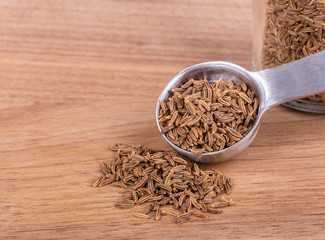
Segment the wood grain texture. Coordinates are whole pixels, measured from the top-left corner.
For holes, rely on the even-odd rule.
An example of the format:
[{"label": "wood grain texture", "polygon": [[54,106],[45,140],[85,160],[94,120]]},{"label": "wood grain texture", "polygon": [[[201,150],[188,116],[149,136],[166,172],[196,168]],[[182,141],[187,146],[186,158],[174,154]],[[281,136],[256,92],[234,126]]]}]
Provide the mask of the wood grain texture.
[{"label": "wood grain texture", "polygon": [[270,110],[263,118],[263,123],[255,142],[239,156],[231,161],[212,166],[219,169],[234,179],[235,188],[231,196],[236,201],[236,205],[225,209],[222,214],[213,216],[207,221],[192,221],[182,225],[175,225],[168,216],[157,222],[153,220],[140,221],[131,215],[134,210],[121,210],[114,207],[120,190],[110,187],[95,189],[90,186],[99,174],[99,163],[103,160],[110,160],[114,154],[108,150],[108,145],[116,143],[141,143],[154,148],[169,149],[157,129],[154,116],[156,100],[164,86],[177,72],[190,65],[204,61],[225,60],[250,68],[251,54],[251,0],[162,0],[109,0],[105,1],[93,0],[0,0],[0,7],[0,185],[0,239],[158,239],[207,239],[325,239],[325,116],[298,112],[280,106]]}]

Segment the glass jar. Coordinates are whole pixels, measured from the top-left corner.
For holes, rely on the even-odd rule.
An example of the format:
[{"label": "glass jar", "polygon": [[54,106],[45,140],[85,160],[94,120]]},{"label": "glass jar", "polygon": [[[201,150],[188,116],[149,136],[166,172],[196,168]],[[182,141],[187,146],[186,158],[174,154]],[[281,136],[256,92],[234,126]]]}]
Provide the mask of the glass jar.
[{"label": "glass jar", "polygon": [[[321,51],[325,50],[325,0],[253,0],[253,69],[256,71],[273,67],[299,59]],[[301,99],[288,102],[283,104],[289,107],[304,111],[320,113],[325,113],[325,92],[317,95],[312,95]],[[308,84],[308,78],[305,83]],[[325,75],[324,77],[324,85],[325,83]]]}]

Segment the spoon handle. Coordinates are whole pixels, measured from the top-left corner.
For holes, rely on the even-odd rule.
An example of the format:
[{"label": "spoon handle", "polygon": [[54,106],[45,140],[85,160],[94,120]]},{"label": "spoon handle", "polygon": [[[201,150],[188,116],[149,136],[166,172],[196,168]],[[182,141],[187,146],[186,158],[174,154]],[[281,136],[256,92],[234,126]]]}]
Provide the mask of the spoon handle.
[{"label": "spoon handle", "polygon": [[266,98],[266,103],[265,110],[273,106],[293,99],[302,97],[307,95],[319,93],[325,91],[325,50],[312,55],[286,64],[276,67],[260,71],[255,73],[264,86]]}]

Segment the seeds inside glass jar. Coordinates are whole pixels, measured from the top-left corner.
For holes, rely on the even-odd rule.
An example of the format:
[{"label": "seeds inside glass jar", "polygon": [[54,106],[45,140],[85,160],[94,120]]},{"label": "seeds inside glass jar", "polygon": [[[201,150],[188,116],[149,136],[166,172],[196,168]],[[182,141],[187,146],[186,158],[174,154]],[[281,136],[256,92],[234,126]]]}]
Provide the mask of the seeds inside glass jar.
[{"label": "seeds inside glass jar", "polygon": [[[302,0],[298,1],[290,0],[262,0],[266,3],[265,12],[266,22],[264,34],[264,40],[262,52],[262,68],[270,68],[303,58],[321,51],[325,50],[325,0]],[[316,103],[325,103],[325,93],[309,96],[304,99],[305,100]]]}]

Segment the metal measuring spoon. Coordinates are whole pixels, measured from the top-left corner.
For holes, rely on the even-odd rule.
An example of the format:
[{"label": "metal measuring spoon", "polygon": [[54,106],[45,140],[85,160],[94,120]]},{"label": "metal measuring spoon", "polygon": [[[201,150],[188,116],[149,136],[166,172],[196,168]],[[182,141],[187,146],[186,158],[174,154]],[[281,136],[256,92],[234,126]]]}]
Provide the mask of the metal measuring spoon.
[{"label": "metal measuring spoon", "polygon": [[251,72],[237,65],[226,62],[209,62],[197,64],[186,69],[177,74],[166,86],[159,97],[156,109],[156,120],[158,127],[161,133],[161,128],[159,122],[160,100],[166,102],[172,95],[171,89],[179,87],[190,79],[206,79],[210,82],[216,81],[221,78],[225,80],[231,79],[235,84],[241,81],[245,82],[248,86],[255,94],[259,102],[258,115],[253,127],[247,135],[235,144],[220,151],[205,153],[197,155],[176,146],[170,142],[164,134],[161,134],[171,147],[185,157],[194,161],[204,163],[225,161],[232,158],[244,150],[254,139],[259,129],[262,115],[270,108],[281,103],[308,95],[319,93],[325,91],[325,50],[316,54],[276,67],[257,72]]}]

